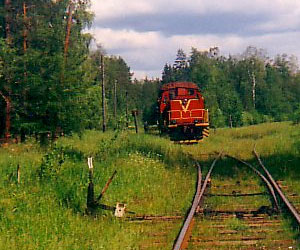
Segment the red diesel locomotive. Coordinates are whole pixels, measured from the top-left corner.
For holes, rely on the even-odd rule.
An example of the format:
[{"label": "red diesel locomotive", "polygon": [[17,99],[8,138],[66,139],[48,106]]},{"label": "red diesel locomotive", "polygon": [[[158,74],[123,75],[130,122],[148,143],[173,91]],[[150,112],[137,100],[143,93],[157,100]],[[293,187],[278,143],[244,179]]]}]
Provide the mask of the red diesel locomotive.
[{"label": "red diesel locomotive", "polygon": [[209,125],[208,110],[205,109],[204,103],[204,99],[200,92],[198,87],[195,83],[189,82],[171,82],[173,83],[164,84],[160,89],[160,95],[158,100],[159,110],[159,129],[162,133],[167,132],[170,136],[171,140],[177,141],[183,143],[195,143],[209,135]]}]

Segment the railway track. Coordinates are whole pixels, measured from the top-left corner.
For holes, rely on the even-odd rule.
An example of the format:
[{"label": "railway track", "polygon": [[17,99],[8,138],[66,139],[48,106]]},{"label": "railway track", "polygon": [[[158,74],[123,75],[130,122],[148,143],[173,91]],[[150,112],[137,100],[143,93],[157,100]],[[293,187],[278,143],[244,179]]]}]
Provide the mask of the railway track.
[{"label": "railway track", "polygon": [[[286,197],[263,164],[255,150],[254,152],[263,171],[259,171],[248,163],[233,157],[226,155],[226,156],[236,160],[257,175],[258,178],[251,178],[250,182],[248,178],[238,178],[239,180],[228,178],[221,180],[214,180],[213,170],[221,154],[215,159],[203,182],[200,165],[198,167],[198,178],[197,191],[194,198],[193,204],[177,238],[173,247],[174,250],[185,249],[298,249],[298,242],[295,237],[295,231],[292,227],[292,220],[298,228],[300,224],[300,217],[295,207],[290,203],[288,198]],[[290,221],[284,217],[289,215]],[[292,196],[297,198],[300,202],[299,196]],[[280,183],[282,188],[285,184]]]}]

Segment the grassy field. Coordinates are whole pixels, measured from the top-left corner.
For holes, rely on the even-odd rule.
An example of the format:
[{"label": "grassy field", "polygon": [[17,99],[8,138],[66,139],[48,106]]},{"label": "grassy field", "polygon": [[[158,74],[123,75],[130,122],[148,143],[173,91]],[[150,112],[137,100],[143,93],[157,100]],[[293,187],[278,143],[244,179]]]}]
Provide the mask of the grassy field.
[{"label": "grassy field", "polygon": [[[153,233],[165,230],[160,223],[131,223],[126,218],[117,220],[110,211],[98,210],[95,215],[89,216],[85,214],[88,179],[87,157],[94,157],[94,175],[95,193],[99,194],[105,183],[115,169],[117,174],[101,203],[112,206],[119,202],[127,203],[127,209],[139,215],[184,215],[190,205],[195,189],[196,174],[192,158],[199,160],[204,169],[208,168],[213,156],[208,155],[222,150],[257,165],[252,153],[254,145],[272,174],[278,179],[287,181],[296,192],[300,193],[300,126],[287,123],[271,123],[248,127],[211,131],[211,136],[196,146],[175,145],[166,138],[142,134],[137,135],[131,132],[109,132],[105,134],[95,131],[88,131],[80,137],[77,136],[62,138],[48,149],[42,149],[33,141],[0,149],[0,249],[139,249],[148,242]],[[218,179],[231,177],[236,179],[247,178],[241,175],[233,176],[229,170],[231,160],[224,159],[218,163]],[[169,243],[160,249],[170,249],[181,225],[179,220],[164,238]],[[16,170],[18,163],[21,168],[21,183],[16,183]]]}]

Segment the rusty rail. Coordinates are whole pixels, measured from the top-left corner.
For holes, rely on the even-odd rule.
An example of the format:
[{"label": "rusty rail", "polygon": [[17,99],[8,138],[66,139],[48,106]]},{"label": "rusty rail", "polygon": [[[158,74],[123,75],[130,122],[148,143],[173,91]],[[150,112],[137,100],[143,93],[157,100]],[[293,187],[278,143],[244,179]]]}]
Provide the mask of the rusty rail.
[{"label": "rusty rail", "polygon": [[255,172],[265,183],[271,194],[273,198],[276,210],[279,211],[279,206],[276,195],[274,191],[274,189],[270,182],[267,179],[264,175],[263,175],[255,168],[249,163],[242,160],[233,156],[226,154],[224,155],[235,160],[241,163],[242,163],[247,166]]},{"label": "rusty rail", "polygon": [[193,223],[192,222],[197,208],[203,197],[205,191],[207,187],[208,182],[210,178],[211,173],[218,159],[221,157],[222,153],[220,153],[216,159],[213,162],[207,174],[204,182],[201,188],[201,184],[202,174],[200,165],[197,163],[198,168],[198,172],[197,189],[194,198],[192,206],[186,219],[183,225],[174,245],[173,250],[179,250],[184,249],[187,247],[189,235],[189,232],[191,232]]},{"label": "rusty rail", "polygon": [[253,152],[257,159],[260,165],[264,171],[272,185],[282,200],[286,206],[297,222],[298,224],[299,227],[300,225],[300,216],[296,209],[294,207],[289,201],[283,193],[280,188],[262,162],[262,161],[259,156],[255,149],[254,148]]}]

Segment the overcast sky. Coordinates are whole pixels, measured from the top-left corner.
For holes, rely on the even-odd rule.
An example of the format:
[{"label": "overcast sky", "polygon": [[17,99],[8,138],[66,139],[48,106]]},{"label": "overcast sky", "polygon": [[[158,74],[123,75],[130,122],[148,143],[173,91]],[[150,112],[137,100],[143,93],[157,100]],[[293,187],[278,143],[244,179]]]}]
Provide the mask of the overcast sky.
[{"label": "overcast sky", "polygon": [[94,35],[98,43],[102,44],[108,54],[119,55],[123,57],[137,78],[145,77],[152,78],[161,77],[161,73],[165,63],[172,63],[175,59],[178,48],[182,48],[189,56],[192,46],[200,50],[206,50],[217,45],[223,55],[242,53],[249,44],[267,50],[270,56],[283,53],[292,54],[300,58],[300,0],[171,0],[92,0],[92,9],[95,14],[95,20],[91,31]]}]

